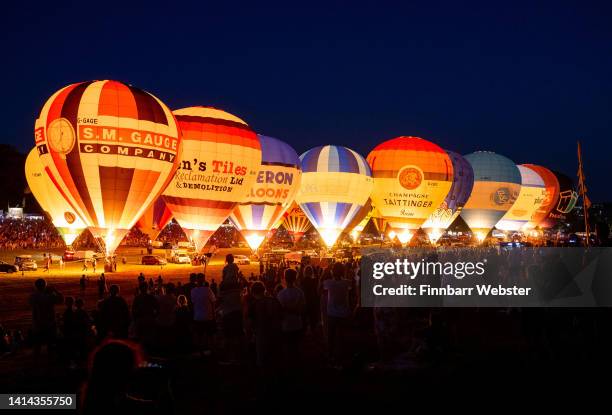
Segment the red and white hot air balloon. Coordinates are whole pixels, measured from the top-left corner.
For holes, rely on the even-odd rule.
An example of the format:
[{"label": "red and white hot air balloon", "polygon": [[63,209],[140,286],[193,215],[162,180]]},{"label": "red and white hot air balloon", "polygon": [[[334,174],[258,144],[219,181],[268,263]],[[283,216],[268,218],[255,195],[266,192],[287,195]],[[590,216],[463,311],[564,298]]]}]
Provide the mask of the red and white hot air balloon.
[{"label": "red and white hot air balloon", "polygon": [[173,114],[159,99],[145,91],[117,81],[105,80],[75,83],[61,89],[51,96],[44,105],[35,126],[35,143],[46,172],[62,195],[98,240],[103,241],[107,254],[112,253],[126,234],[164,189],[176,170],[181,138],[179,129]]},{"label": "red and white hot air balloon", "polygon": [[136,225],[142,232],[148,235],[151,241],[154,241],[160,233],[172,219],[172,214],[171,212],[161,197],[160,197],[146,210],[139,220]]},{"label": "red and white hot air balloon", "polygon": [[179,167],[173,179],[163,194],[163,199],[177,221],[198,250],[202,250],[211,235],[223,224],[237,204],[244,201],[249,190],[254,184],[260,167],[262,154],[258,137],[244,121],[237,117],[219,109],[208,107],[191,107],[173,111],[183,134],[182,152],[180,156]]}]

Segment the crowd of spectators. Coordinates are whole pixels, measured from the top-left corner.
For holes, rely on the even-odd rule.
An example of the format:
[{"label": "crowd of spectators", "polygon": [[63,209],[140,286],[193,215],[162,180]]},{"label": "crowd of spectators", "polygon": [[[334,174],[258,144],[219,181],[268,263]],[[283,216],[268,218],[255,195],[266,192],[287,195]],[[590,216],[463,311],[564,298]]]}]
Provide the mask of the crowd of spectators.
[{"label": "crowd of spectators", "polygon": [[2,218],[0,221],[0,250],[30,249],[49,249],[63,247],[64,243],[61,237],[51,222],[47,219],[32,219]]},{"label": "crowd of spectators", "polygon": [[[429,358],[444,354],[461,342],[459,332],[476,320],[475,315],[489,313],[485,310],[427,309],[406,309],[385,307],[361,308],[359,295],[360,273],[359,262],[351,259],[332,263],[325,268],[304,264],[292,267],[286,264],[260,264],[259,274],[244,275],[228,254],[220,281],[208,278],[202,273],[193,273],[183,281],[165,282],[162,276],[148,279],[141,273],[132,286],[108,285],[102,273],[97,282],[99,302],[88,310],[81,298],[64,297],[41,279],[37,281],[30,299],[33,323],[29,339],[24,340],[20,333],[10,333],[0,328],[6,334],[2,349],[7,354],[25,342],[32,344],[35,353],[40,353],[42,346],[51,347],[70,366],[80,366],[92,355],[89,378],[82,395],[85,413],[100,413],[142,405],[158,405],[160,402],[135,402],[126,392],[122,374],[127,375],[141,364],[146,355],[173,357],[187,355],[204,359],[215,358],[227,365],[255,365],[261,375],[257,387],[265,393],[274,393],[274,384],[279,374],[299,371],[303,363],[305,338],[316,339],[325,345],[325,366],[340,370],[355,364],[355,341],[370,336],[376,339],[376,359],[383,364],[398,364],[398,357],[407,354]],[[535,267],[555,267],[555,262],[530,250],[513,250],[448,249],[440,251],[425,251],[411,254],[414,261],[439,255],[439,259],[447,261],[486,259],[500,280],[529,278]],[[556,330],[571,332],[577,323],[575,317],[552,326],[548,315],[508,310],[519,315],[527,342],[548,348]],[[123,296],[123,290],[135,290],[131,304]],[[56,319],[56,312],[62,303],[61,317]],[[87,282],[83,277],[80,289],[85,290]]]}]

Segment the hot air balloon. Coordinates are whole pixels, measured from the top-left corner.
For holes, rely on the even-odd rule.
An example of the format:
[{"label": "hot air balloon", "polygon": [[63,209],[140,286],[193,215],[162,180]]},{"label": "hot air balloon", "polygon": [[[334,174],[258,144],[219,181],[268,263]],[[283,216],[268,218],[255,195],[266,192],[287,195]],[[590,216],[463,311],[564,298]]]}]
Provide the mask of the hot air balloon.
[{"label": "hot air balloon", "polygon": [[544,167],[532,164],[525,164],[522,165],[535,171],[543,179],[546,192],[546,196],[545,200],[542,204],[536,211],[526,226],[526,229],[532,229],[537,227],[547,218],[550,213],[557,205],[559,198],[559,181],[553,172]]},{"label": "hot air balloon", "polygon": [[38,153],[38,149],[34,148],[29,153],[25,163],[25,174],[29,189],[36,199],[43,210],[45,211],[63,239],[67,246],[70,246],[76,238],[87,226],[57,189],[45,170]]},{"label": "hot air balloon", "polygon": [[302,184],[297,196],[296,201],[315,227],[328,247],[332,247],[341,233],[357,213],[366,203],[372,190],[372,181],[370,168],[363,157],[351,149],[340,146],[327,145],[314,148],[302,154],[300,158],[302,165]]},{"label": "hot air balloon", "polygon": [[457,153],[446,150],[453,164],[453,181],[449,192],[443,202],[429,217],[421,226],[427,233],[431,242],[436,243],[438,239],[442,236],[443,231],[449,227],[459,215],[463,207],[469,198],[474,184],[474,173],[472,167],[464,157]]},{"label": "hot air balloon", "polygon": [[513,161],[506,157],[489,151],[478,151],[465,156],[472,167],[474,172],[474,186],[470,197],[460,214],[466,223],[472,230],[477,239],[484,240],[488,233],[513,205],[520,191],[521,176],[519,170]]},{"label": "hot air balloon", "polygon": [[117,81],[105,80],[76,83],[63,88],[51,96],[44,105],[35,127],[35,141],[42,162],[49,176],[59,191],[104,247],[108,255],[113,252],[124,236],[165,188],[177,167],[177,158],[180,148],[180,133],[175,118],[167,107],[156,97],[144,91]]},{"label": "hot air balloon", "polygon": [[292,237],[295,243],[297,243],[311,227],[312,225],[308,218],[297,204],[294,201],[293,203],[283,216],[282,225]]},{"label": "hot air balloon", "polygon": [[142,232],[148,235],[151,241],[154,241],[160,233],[172,219],[172,214],[161,197],[159,197],[144,213],[139,220],[136,225]]},{"label": "hot air balloon", "polygon": [[268,231],[272,230],[278,220],[291,205],[299,188],[301,180],[301,170],[298,155],[292,147],[280,140],[262,135],[258,135],[261,147],[262,161],[255,183],[247,194],[245,199],[235,207],[230,217],[233,224],[242,234],[252,250],[256,250],[264,240]]},{"label": "hot air balloon", "polygon": [[451,187],[453,178],[453,168],[451,160],[447,153],[436,144],[417,137],[402,136],[381,143],[369,154],[367,160],[371,167],[374,180],[374,189],[372,195],[373,204],[387,221],[391,229],[389,235],[395,235],[404,244],[408,243],[414,233],[425,221],[443,202]]},{"label": "hot air balloon", "polygon": [[359,236],[370,220],[374,209],[370,198],[366,203],[359,211],[347,226],[345,231],[350,234],[354,241],[358,240]]},{"label": "hot air balloon", "polygon": [[[378,210],[374,206],[371,219],[374,224],[381,235],[385,235],[387,228],[387,222],[386,220]],[[391,238],[392,239],[395,237]]]},{"label": "hot air balloon", "polygon": [[222,110],[209,107],[191,107],[173,111],[183,133],[182,152],[180,156],[179,167],[173,179],[163,194],[163,200],[198,251],[201,251],[210,237],[224,222],[238,203],[244,201],[248,190],[254,185],[261,162],[261,149],[258,137],[243,120]]},{"label": "hot air balloon", "polygon": [[514,204],[495,226],[497,229],[505,231],[515,231],[524,230],[537,211],[546,199],[546,190],[543,178],[535,171],[522,165],[517,165],[521,175],[521,185],[519,194]]},{"label": "hot air balloon", "polygon": [[540,223],[540,227],[545,228],[552,228],[563,222],[567,222],[570,214],[575,206],[578,199],[578,193],[576,192],[573,180],[565,174],[556,171],[552,171],[559,183],[559,195],[555,205],[546,218]]}]

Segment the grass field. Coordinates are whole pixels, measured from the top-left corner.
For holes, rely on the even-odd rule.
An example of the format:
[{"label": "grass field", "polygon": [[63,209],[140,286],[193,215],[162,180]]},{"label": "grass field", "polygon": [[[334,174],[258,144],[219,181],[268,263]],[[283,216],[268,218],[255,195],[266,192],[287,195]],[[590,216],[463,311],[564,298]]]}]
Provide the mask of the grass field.
[{"label": "grass field", "polygon": [[[97,281],[103,269],[101,263],[94,274],[91,265],[86,273],[82,271],[82,261],[66,262],[63,270],[59,270],[59,264],[54,263],[49,272],[44,271],[42,259],[44,252],[28,250],[0,252],[0,260],[13,264],[15,255],[29,254],[38,260],[39,270],[8,274],[4,273],[0,274],[0,324],[9,329],[27,329],[31,321],[28,299],[36,279],[42,277],[64,295],[84,298],[87,311],[95,309],[98,298]],[[120,284],[121,294],[130,302],[135,292],[137,275],[142,271],[147,278],[156,278],[161,274],[165,282],[187,282],[190,272],[204,272],[204,266],[194,266],[187,264],[168,264],[162,267],[158,266],[140,264],[141,256],[147,252],[144,248],[126,248],[122,247],[117,250],[118,258],[125,257],[127,261],[125,265],[118,261],[117,272],[105,273],[107,284]],[[226,254],[230,253],[248,255],[249,249],[239,248],[219,249],[209,262],[206,268],[207,279],[219,282]],[[259,262],[253,262],[249,265],[239,265],[245,276],[259,272]],[[84,274],[88,277],[88,282],[85,292],[80,290],[79,279]],[[154,254],[164,256],[166,250],[154,250]],[[51,250],[52,255],[61,255],[64,250]],[[55,308],[59,312],[62,306]]]}]

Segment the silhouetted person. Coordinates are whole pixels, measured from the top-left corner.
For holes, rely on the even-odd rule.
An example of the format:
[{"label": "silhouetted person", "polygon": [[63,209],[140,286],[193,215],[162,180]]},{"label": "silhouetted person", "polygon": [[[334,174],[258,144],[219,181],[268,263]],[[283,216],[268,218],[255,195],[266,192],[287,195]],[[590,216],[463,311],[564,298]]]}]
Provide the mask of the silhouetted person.
[{"label": "silhouetted person", "polygon": [[45,279],[37,279],[35,282],[35,292],[30,296],[29,301],[32,311],[32,338],[35,354],[39,354],[41,346],[45,345],[49,346],[55,344],[56,336],[55,305],[62,303],[63,297],[58,291],[51,287],[47,287]]},{"label": "silhouetted person", "polygon": [[112,340],[103,344],[93,352],[89,372],[88,378],[83,388],[82,399],[82,408],[83,414],[120,414],[149,413],[155,409],[155,402],[137,399],[130,396],[128,388],[131,380],[137,369],[143,360],[143,356],[137,347],[125,341]]},{"label": "silhouetted person", "polygon": [[109,293],[109,297],[102,301],[100,308],[100,318],[99,316],[100,325],[99,330],[101,338],[109,336],[119,338],[127,338],[130,321],[130,315],[127,303],[120,295],[120,287],[114,283],[110,288]]},{"label": "silhouetted person", "polygon": [[155,330],[155,321],[159,311],[159,306],[154,296],[148,293],[148,289],[147,284],[142,284],[139,288],[139,294],[134,299],[132,305],[132,314],[134,321],[137,338],[141,340],[146,345],[150,345],[153,341]]}]

